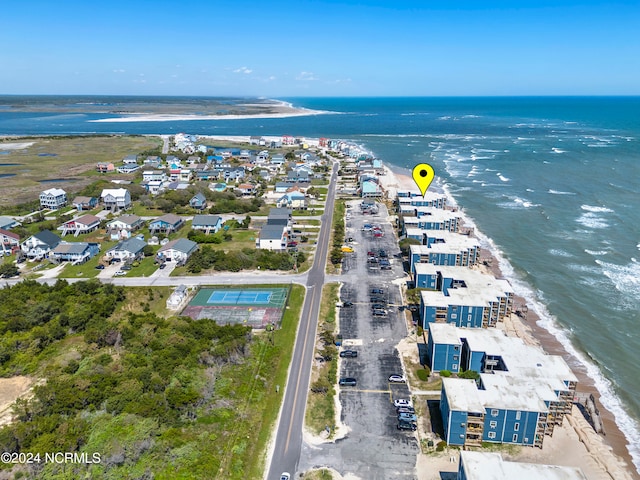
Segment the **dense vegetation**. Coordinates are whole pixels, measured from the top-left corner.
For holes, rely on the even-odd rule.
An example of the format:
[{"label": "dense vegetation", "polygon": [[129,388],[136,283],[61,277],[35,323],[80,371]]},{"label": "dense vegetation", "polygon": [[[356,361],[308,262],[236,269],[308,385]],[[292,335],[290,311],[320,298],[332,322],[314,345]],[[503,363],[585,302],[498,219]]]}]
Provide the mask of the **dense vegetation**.
[{"label": "dense vegetation", "polygon": [[247,269],[278,270],[291,270],[296,265],[302,264],[306,258],[305,254],[301,252],[294,253],[273,251],[247,248],[237,251],[226,251],[218,249],[213,249],[209,245],[205,245],[199,250],[195,252],[190,256],[186,266],[189,273],[199,273],[203,270],[214,268],[213,269],[219,271],[229,271],[236,272]]},{"label": "dense vegetation", "polygon": [[345,209],[345,203],[343,199],[335,202],[335,208],[333,218],[333,229],[332,248],[329,255],[330,260],[333,265],[337,265],[341,263],[344,255],[342,251],[342,246],[344,242],[345,230],[345,223],[344,219]]},{"label": "dense vegetation", "polygon": [[[33,398],[17,402],[15,409],[18,421],[0,429],[0,451],[13,452],[79,452],[100,454],[99,464],[66,463],[62,464],[0,465],[0,471],[14,466],[15,477],[47,479],[78,478],[168,478],[214,478],[213,472],[222,472],[220,479],[258,478],[261,450],[264,446],[263,423],[271,424],[270,411],[278,412],[273,398],[274,382],[282,382],[286,373],[288,354],[284,354],[280,331],[269,333],[270,337],[256,337],[244,326],[220,326],[210,320],[194,320],[184,317],[162,318],[154,313],[137,311],[123,300],[129,293],[122,288],[93,281],[68,284],[61,280],[51,287],[28,281],[0,290],[1,373],[6,376],[19,373],[31,373],[44,379],[33,389]],[[137,294],[147,301],[154,301],[153,289],[142,289]],[[299,314],[300,299],[291,309],[295,316]],[[288,325],[295,333],[295,325],[289,317]]]}]

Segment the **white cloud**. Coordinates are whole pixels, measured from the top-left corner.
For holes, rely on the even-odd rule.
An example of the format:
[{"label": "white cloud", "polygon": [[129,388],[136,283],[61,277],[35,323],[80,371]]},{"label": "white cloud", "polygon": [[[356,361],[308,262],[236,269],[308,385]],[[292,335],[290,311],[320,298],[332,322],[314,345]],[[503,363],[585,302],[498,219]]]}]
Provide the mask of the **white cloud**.
[{"label": "white cloud", "polygon": [[123,69],[114,69],[113,72],[116,73],[125,73],[125,70]]},{"label": "white cloud", "polygon": [[233,70],[234,73],[239,73],[248,74],[252,73],[252,70],[245,66],[244,66],[237,69]]},{"label": "white cloud", "polygon": [[303,71],[295,77],[296,80],[301,81],[311,81],[318,80],[314,73],[310,72]]}]

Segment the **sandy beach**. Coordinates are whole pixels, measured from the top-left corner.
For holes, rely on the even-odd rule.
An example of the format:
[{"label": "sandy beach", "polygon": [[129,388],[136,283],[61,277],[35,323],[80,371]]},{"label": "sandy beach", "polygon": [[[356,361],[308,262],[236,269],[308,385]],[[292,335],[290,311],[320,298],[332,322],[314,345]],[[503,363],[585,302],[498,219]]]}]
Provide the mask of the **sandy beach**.
[{"label": "sandy beach", "polygon": [[[510,335],[519,336],[529,343],[539,345],[549,354],[561,355],[565,359],[579,379],[578,392],[592,393],[596,399],[605,430],[606,437],[596,433],[578,409],[574,405],[572,415],[566,418],[563,426],[555,431],[553,437],[545,438],[543,449],[531,448],[522,448],[517,455],[511,456],[505,455],[505,459],[542,464],[552,464],[577,467],[582,468],[588,479],[638,479],[640,476],[633,466],[632,460],[627,448],[628,441],[616,424],[613,414],[605,409],[599,401],[600,395],[594,383],[583,364],[569,354],[561,343],[548,331],[538,324],[540,318],[530,307],[524,320],[514,314],[498,327],[503,329]],[[421,455],[417,463],[425,468],[419,468],[419,479],[439,479],[439,471],[455,471],[448,455],[442,457]],[[386,175],[379,177],[382,185],[388,193],[388,198],[394,198],[398,189],[417,190],[412,178],[402,172],[393,171],[385,166]],[[483,266],[476,267],[491,273],[497,278],[504,278],[497,258],[486,248],[481,250],[481,259],[488,261],[489,267]],[[514,305],[521,306],[527,303],[517,290]],[[434,468],[438,472],[421,475],[420,472],[433,472]],[[437,186],[431,188],[439,191]]]}]

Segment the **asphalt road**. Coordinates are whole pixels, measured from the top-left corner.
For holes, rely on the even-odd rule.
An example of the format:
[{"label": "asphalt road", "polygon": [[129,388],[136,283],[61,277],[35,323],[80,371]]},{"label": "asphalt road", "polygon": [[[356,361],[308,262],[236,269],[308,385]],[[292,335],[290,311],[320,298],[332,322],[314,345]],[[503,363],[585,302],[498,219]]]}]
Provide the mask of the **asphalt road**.
[{"label": "asphalt road", "polygon": [[334,163],[329,191],[327,196],[325,212],[322,216],[321,230],[319,234],[316,254],[313,265],[307,274],[307,294],[304,302],[288,378],[278,424],[274,445],[266,479],[271,480],[279,480],[282,472],[288,472],[295,475],[300,457],[302,445],[302,430],[309,386],[320,305],[325,277],[325,271],[336,191],[338,165]]}]

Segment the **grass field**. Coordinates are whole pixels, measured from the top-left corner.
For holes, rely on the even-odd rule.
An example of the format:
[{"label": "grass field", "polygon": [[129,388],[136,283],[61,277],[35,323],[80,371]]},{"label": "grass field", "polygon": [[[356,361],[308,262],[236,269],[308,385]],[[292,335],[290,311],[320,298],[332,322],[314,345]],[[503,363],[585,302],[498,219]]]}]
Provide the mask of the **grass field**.
[{"label": "grass field", "polygon": [[[18,165],[2,166],[1,174],[15,174],[15,176],[3,178],[3,193],[0,197],[0,206],[19,204],[37,199],[40,192],[48,188],[57,187],[66,190],[72,201],[74,193],[97,179],[99,175],[95,171],[96,162],[111,162],[117,165],[127,154],[135,154],[159,147],[162,143],[159,137],[131,136],[76,136],[72,137],[31,138],[27,139],[13,138],[0,141],[0,151],[3,150],[3,143],[33,143],[26,148],[11,150],[9,154],[2,155],[1,163]],[[127,178],[131,176],[114,173],[101,178]],[[40,183],[44,180],[54,180],[54,182]]]}]

